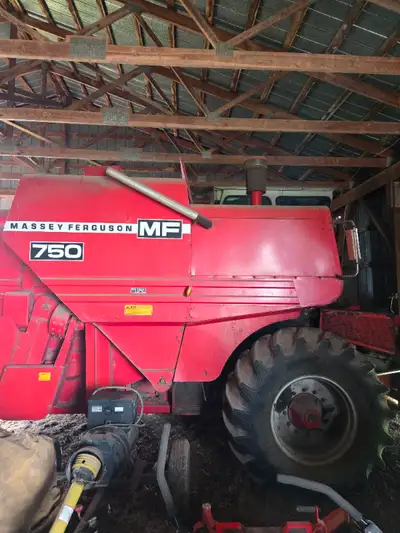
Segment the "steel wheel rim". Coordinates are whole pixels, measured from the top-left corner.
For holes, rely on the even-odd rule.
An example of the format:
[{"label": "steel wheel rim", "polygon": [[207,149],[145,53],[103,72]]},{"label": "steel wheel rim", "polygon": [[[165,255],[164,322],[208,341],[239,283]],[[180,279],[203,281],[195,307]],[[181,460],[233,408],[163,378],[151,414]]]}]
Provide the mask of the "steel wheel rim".
[{"label": "steel wheel rim", "polygon": [[279,447],[290,459],[307,466],[318,466],[330,464],[336,461],[346,453],[353,443],[357,432],[357,413],[353,402],[345,390],[336,382],[326,377],[313,375],[305,375],[294,379],[282,387],[275,397],[270,416],[270,424],[275,441]]}]

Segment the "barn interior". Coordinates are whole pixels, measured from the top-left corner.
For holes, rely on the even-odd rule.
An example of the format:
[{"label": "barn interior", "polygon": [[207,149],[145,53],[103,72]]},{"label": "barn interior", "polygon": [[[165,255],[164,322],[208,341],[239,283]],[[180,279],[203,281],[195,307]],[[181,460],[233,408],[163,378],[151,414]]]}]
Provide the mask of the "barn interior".
[{"label": "barn interior", "polygon": [[[367,485],[351,487],[344,495],[386,533],[398,533],[397,501],[400,491],[399,421],[396,412],[400,399],[398,375],[400,261],[400,0],[0,0],[0,227],[6,228],[8,213],[40,200],[40,195],[22,198],[37,178],[41,187],[79,176],[83,187],[112,168],[137,181],[166,190],[167,183],[187,181],[190,208],[206,216],[215,205],[230,214],[242,209],[299,209],[297,219],[305,218],[302,209],[330,208],[329,230],[335,233],[337,262],[344,275],[341,295],[311,318],[312,324],[345,338],[369,359],[387,389],[384,395],[392,412],[381,467],[370,474]],[[208,391],[200,387],[197,394],[211,399],[202,410],[201,422],[163,405],[159,411],[147,411],[135,445],[147,465],[156,463],[165,420],[172,424],[172,438],[189,440],[191,448],[191,489],[185,512],[191,527],[201,516],[201,504],[211,502],[216,520],[240,522],[250,527],[276,525],[298,519],[296,505],[320,505],[324,515],[333,507],[326,498],[273,485],[257,485],[229,451],[218,392],[222,373]],[[177,526],[168,522],[163,491],[146,477],[144,482],[131,481],[114,489],[98,518],[85,524],[75,506],[74,522],[67,531],[95,531],[113,533],[121,530],[168,533]],[[88,428],[84,411],[77,409],[66,415],[50,414],[42,420],[0,420],[0,430],[17,435],[47,435],[60,444],[60,464],[65,465]],[[0,320],[6,313],[5,294],[17,289],[2,279],[0,247]],[[261,170],[261,187],[251,186],[249,175]],[[0,419],[5,398],[1,388],[2,363],[0,356]],[[244,341],[235,349],[236,358],[249,347]],[[350,250],[349,236],[354,226],[358,235]],[[278,530],[321,533],[313,528]],[[145,295],[139,284],[131,296]],[[41,220],[50,221],[44,208]],[[312,245],[303,255],[312,257]],[[0,322],[0,339],[6,336]],[[185,295],[190,296],[192,288],[187,285]]]}]

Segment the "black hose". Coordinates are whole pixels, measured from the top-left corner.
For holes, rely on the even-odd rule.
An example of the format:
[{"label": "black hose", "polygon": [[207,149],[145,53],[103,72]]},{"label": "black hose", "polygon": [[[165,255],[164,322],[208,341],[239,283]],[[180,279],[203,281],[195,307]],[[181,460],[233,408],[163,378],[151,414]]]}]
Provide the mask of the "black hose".
[{"label": "black hose", "polygon": [[157,463],[156,472],[157,482],[161,492],[169,517],[173,518],[177,516],[177,510],[165,475],[165,471],[171,425],[170,423],[166,423],[163,428],[160,445]]},{"label": "black hose", "polygon": [[295,476],[281,474],[277,474],[277,481],[282,484],[290,485],[320,493],[325,495],[331,499],[335,503],[349,514],[356,523],[365,522],[363,515],[352,505],[334,490],[330,487],[324,484]]}]

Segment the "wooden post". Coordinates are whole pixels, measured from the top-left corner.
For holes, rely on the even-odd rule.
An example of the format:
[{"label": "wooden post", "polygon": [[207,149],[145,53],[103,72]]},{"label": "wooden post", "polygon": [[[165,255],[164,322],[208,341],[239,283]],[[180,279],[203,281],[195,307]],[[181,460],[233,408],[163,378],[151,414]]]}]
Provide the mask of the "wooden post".
[{"label": "wooden post", "polygon": [[396,270],[397,292],[398,296],[400,293],[400,182],[393,182],[392,195],[393,215],[394,229],[395,251]]}]

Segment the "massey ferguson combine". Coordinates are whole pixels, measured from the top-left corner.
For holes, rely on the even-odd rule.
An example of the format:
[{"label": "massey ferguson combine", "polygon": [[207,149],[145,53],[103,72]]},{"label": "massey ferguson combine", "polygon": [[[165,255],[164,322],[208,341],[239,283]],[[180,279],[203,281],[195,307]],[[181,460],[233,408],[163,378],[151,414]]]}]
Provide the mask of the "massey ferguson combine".
[{"label": "massey ferguson combine", "polygon": [[[200,414],[208,384],[221,376],[226,378],[223,413],[233,452],[254,477],[264,480],[277,471],[340,486],[357,484],[381,461],[382,450],[388,443],[387,426],[391,415],[385,399],[386,389],[377,378],[368,359],[342,338],[310,326],[308,309],[333,303],[342,293],[343,281],[330,211],[328,207],[284,207],[259,205],[265,186],[265,167],[256,164],[248,172],[248,189],[253,206],[190,206],[187,180],[148,179],[134,181],[112,168],[102,176],[63,176],[22,179],[9,212],[3,212],[0,222],[0,419],[39,419],[47,415],[84,412],[88,409],[101,420],[125,422],[125,407],[117,403],[133,389],[139,393],[146,413]],[[356,232],[350,230],[350,253],[357,248]],[[93,394],[105,401],[92,405]],[[114,393],[116,403],[108,403]]]}]

